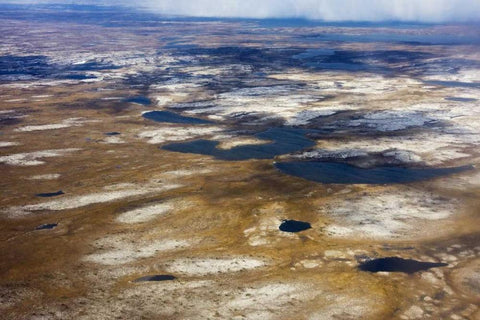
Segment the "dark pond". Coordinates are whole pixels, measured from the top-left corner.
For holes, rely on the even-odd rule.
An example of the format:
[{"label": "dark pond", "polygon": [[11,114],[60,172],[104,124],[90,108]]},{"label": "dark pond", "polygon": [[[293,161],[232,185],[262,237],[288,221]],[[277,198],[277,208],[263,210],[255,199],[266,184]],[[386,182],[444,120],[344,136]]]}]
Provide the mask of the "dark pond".
[{"label": "dark pond", "polygon": [[275,167],[284,173],[317,182],[324,183],[347,184],[384,184],[407,183],[424,180],[446,175],[462,172],[468,170],[472,170],[474,166],[467,166],[447,168],[415,168],[393,167],[378,167],[367,169],[355,167],[344,163],[330,162],[316,162],[301,161],[297,162],[283,162],[275,163]]},{"label": "dark pond", "polygon": [[134,96],[136,97],[131,97],[124,100],[126,102],[134,103],[142,105],[147,106],[151,104],[151,100],[148,98],[144,96]]},{"label": "dark pond", "polygon": [[459,102],[472,102],[477,101],[477,99],[471,98],[454,97],[448,97],[446,98],[445,99],[445,100]]},{"label": "dark pond", "polygon": [[150,111],[152,112],[147,112],[143,114],[144,118],[158,122],[174,123],[183,124],[208,124],[213,123],[210,121],[192,117],[183,116],[172,112],[166,111]]},{"label": "dark pond", "polygon": [[107,136],[114,136],[122,134],[119,132],[105,132],[107,133],[103,133]]},{"label": "dark pond", "polygon": [[176,278],[175,276],[169,275],[153,275],[149,276],[145,276],[134,280],[134,282],[153,282],[164,281],[175,280]]},{"label": "dark pond", "polygon": [[271,140],[274,142],[258,145],[249,145],[239,146],[226,150],[216,148],[219,142],[210,140],[197,140],[189,142],[169,144],[162,147],[162,149],[176,152],[200,154],[213,156],[218,159],[236,161],[251,159],[271,159],[278,155],[295,152],[315,145],[315,142],[307,138],[305,134],[311,131],[294,128],[272,128],[268,130],[257,134],[254,136],[263,140]]},{"label": "dark pond", "polygon": [[422,262],[410,259],[405,259],[397,257],[389,257],[385,258],[381,258],[367,261],[359,265],[359,269],[363,271],[374,272],[401,272],[409,274],[415,273],[415,272],[427,270],[431,268],[447,266],[449,264],[443,263]]},{"label": "dark pond", "polygon": [[39,226],[36,227],[35,230],[47,230],[52,229],[58,226],[58,224],[57,223],[54,223],[50,224],[43,224]]},{"label": "dark pond", "polygon": [[49,193],[41,193],[35,195],[38,197],[53,197],[62,195],[65,193],[61,190],[58,190],[60,191]]},{"label": "dark pond", "polygon": [[283,220],[283,221],[279,227],[279,230],[286,232],[291,232],[293,233],[303,231],[311,228],[311,224],[307,222],[298,221],[294,220]]}]

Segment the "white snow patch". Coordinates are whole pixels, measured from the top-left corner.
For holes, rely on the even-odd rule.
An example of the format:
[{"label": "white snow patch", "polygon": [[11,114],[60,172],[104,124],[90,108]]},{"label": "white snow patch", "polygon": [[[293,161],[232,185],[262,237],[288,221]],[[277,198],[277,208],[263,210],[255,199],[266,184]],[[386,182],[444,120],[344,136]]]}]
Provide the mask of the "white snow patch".
[{"label": "white snow patch", "polygon": [[299,112],[288,119],[287,120],[286,124],[289,125],[294,126],[305,125],[309,123],[312,119],[323,116],[329,116],[337,113],[339,111],[329,108],[311,108],[313,109],[304,110]]},{"label": "white snow patch", "polygon": [[136,260],[153,256],[159,252],[166,251],[170,251],[187,247],[191,244],[188,241],[171,239],[167,239],[163,240],[158,240],[143,246],[139,244],[133,244],[125,241],[117,244],[114,249],[103,252],[92,254],[85,256],[83,260],[105,265],[115,265],[128,263]]},{"label": "white snow patch", "polygon": [[406,236],[414,236],[426,231],[422,229],[425,222],[446,219],[457,211],[458,205],[454,200],[437,197],[432,194],[415,191],[393,191],[336,201],[329,206],[328,214],[338,220],[327,227],[326,231],[336,237],[382,238],[400,238]]},{"label": "white snow patch", "polygon": [[32,166],[39,165],[45,163],[44,161],[38,160],[39,159],[53,157],[57,157],[65,155],[65,154],[81,150],[77,148],[70,148],[68,149],[60,149],[46,150],[27,153],[22,153],[9,155],[0,157],[0,163],[4,163],[8,165],[17,166]]},{"label": "white snow patch", "polygon": [[7,147],[21,145],[17,142],[10,142],[0,141],[0,148],[2,148]]},{"label": "white snow patch", "polygon": [[349,121],[348,125],[352,127],[365,126],[375,130],[385,132],[403,130],[412,127],[422,126],[427,123],[433,121],[432,119],[426,117],[420,113],[416,112],[385,111],[375,112],[366,114],[363,118]]},{"label": "white snow patch", "polygon": [[181,141],[199,137],[207,135],[211,135],[220,131],[221,129],[217,127],[201,127],[199,126],[191,127],[166,126],[158,129],[145,131],[138,134],[138,137],[142,138],[147,139],[149,144],[160,144],[169,141]]},{"label": "white snow patch", "polygon": [[161,215],[163,215],[175,209],[185,208],[186,204],[179,201],[174,200],[166,202],[150,205],[128,211],[123,213],[117,217],[116,221],[123,223],[137,223],[146,222],[151,220]]},{"label": "white snow patch", "polygon": [[220,140],[220,142],[217,146],[218,149],[224,149],[226,150],[234,148],[239,146],[250,145],[258,145],[267,144],[271,142],[272,141],[246,137],[223,136],[216,136],[211,139],[216,140]]},{"label": "white snow patch", "polygon": [[[300,285],[283,283],[272,283],[254,288],[247,288],[222,307],[223,310],[242,310],[243,319],[278,319],[278,312],[286,307],[285,305],[295,300],[303,299],[308,293],[304,285]],[[319,294],[318,290],[316,293]]]},{"label": "white snow patch", "polygon": [[266,261],[245,257],[233,257],[231,258],[211,258],[181,259],[175,260],[167,265],[167,271],[181,273],[188,275],[201,275],[237,272],[244,270],[254,269],[265,266],[267,265]]},{"label": "white snow patch", "polygon": [[342,294],[338,295],[328,294],[322,297],[331,303],[324,306],[316,313],[309,316],[308,319],[313,320],[321,319],[324,320],[349,319],[372,319],[377,317],[373,316],[375,312],[381,312],[378,307],[379,303],[381,305],[382,301],[377,301],[381,299],[357,298],[353,296]]},{"label": "white snow patch", "polygon": [[55,211],[73,209],[95,204],[108,202],[135,196],[143,195],[151,193],[161,192],[181,187],[183,185],[175,184],[155,184],[152,183],[136,187],[132,188],[117,190],[106,192],[100,192],[78,196],[66,197],[53,200],[41,203],[21,206],[10,207],[4,212],[11,217],[19,217],[31,214],[37,211],[51,210]]},{"label": "white snow patch", "polygon": [[117,136],[110,136],[103,139],[103,143],[112,144],[121,144],[125,143],[125,141],[119,137]]},{"label": "white snow patch", "polygon": [[50,130],[66,128],[76,126],[80,126],[84,124],[85,123],[94,121],[96,120],[87,120],[80,118],[70,118],[64,120],[60,123],[53,124],[37,125],[33,125],[21,127],[14,130],[14,131],[19,132],[26,132],[39,131]]},{"label": "white snow patch", "polygon": [[37,175],[29,177],[26,179],[33,180],[55,180],[57,179],[62,175],[54,173],[56,174],[51,174]]},{"label": "white snow patch", "polygon": [[262,246],[273,245],[279,241],[283,238],[289,238],[293,239],[298,237],[292,233],[279,232],[278,228],[281,223],[281,218],[277,217],[264,217],[259,221],[252,227],[244,230],[244,234],[248,239],[249,245],[254,246]]}]

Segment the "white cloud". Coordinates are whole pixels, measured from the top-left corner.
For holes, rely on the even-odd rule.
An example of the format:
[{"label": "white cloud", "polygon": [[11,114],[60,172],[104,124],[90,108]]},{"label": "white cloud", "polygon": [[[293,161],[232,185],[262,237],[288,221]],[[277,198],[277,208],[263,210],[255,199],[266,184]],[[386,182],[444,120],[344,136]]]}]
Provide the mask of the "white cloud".
[{"label": "white cloud", "polygon": [[371,21],[392,20],[437,22],[446,21],[471,21],[480,19],[480,0],[244,0],[240,1],[236,0],[148,0],[144,4],[161,13],[202,17],[214,16],[219,17],[279,18],[293,17],[334,21],[348,20],[363,21]]},{"label": "white cloud", "polygon": [[408,21],[435,22],[462,21],[480,21],[480,0],[139,0],[135,1],[127,0],[79,0],[75,1],[57,0],[0,0],[0,3],[21,3],[25,4],[46,3],[82,4],[103,5],[122,5],[136,7],[146,7],[161,14],[201,17],[234,17],[257,18],[302,18],[332,21]]}]

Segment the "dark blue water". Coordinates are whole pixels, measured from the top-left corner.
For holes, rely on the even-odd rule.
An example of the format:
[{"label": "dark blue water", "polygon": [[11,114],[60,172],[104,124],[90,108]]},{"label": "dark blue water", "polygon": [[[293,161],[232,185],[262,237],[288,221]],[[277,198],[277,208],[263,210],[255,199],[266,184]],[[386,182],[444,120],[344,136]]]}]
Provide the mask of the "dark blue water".
[{"label": "dark blue water", "polygon": [[105,132],[107,133],[103,133],[107,136],[114,136],[122,134],[119,132]]},{"label": "dark blue water", "polygon": [[305,38],[311,42],[320,42],[324,41],[343,42],[374,43],[376,42],[383,43],[403,43],[413,45],[465,45],[480,44],[480,35],[464,35],[442,34],[413,34],[391,33],[377,33],[355,34],[346,34],[324,33],[326,34],[306,35]]},{"label": "dark blue water", "polygon": [[150,111],[152,112],[147,112],[143,114],[144,118],[158,122],[174,123],[181,124],[210,124],[214,122],[206,120],[192,117],[188,117],[177,114],[172,112],[166,111]]},{"label": "dark blue water", "polygon": [[311,131],[293,128],[273,128],[255,135],[255,137],[264,140],[272,140],[273,142],[260,145],[248,145],[240,146],[225,150],[217,148],[219,141],[205,140],[197,140],[189,142],[168,144],[161,148],[169,151],[207,155],[213,156],[218,159],[225,160],[236,161],[252,159],[271,159],[278,155],[295,152],[315,145],[315,142],[307,138],[305,134]]},{"label": "dark blue water", "polygon": [[54,223],[50,224],[43,224],[39,226],[36,227],[35,230],[49,230],[54,228],[58,226],[58,224],[57,223]]},{"label": "dark blue water", "polygon": [[64,76],[65,79],[74,80],[82,80],[95,79],[96,77],[91,75],[81,74],[68,74]]},{"label": "dark blue water", "polygon": [[149,276],[144,276],[133,281],[136,282],[149,282],[154,281],[152,282],[164,281],[175,280],[176,278],[175,276],[169,275],[153,275]]},{"label": "dark blue water", "polygon": [[365,169],[352,166],[344,163],[328,162],[316,162],[301,161],[297,162],[285,162],[275,163],[275,167],[284,173],[317,182],[329,184],[385,184],[408,183],[425,180],[433,178],[461,172],[468,170],[472,170],[474,166],[467,166],[448,168],[415,168],[393,167],[378,167],[370,169]]},{"label": "dark blue water", "polygon": [[409,274],[430,269],[430,268],[447,266],[449,264],[443,263],[439,263],[423,262],[410,259],[404,259],[396,257],[388,257],[386,258],[381,258],[367,261],[361,264],[358,268],[363,271],[374,272],[401,272]]},{"label": "dark blue water", "polygon": [[473,83],[466,82],[450,81],[438,81],[431,80],[427,81],[424,81],[425,84],[438,86],[451,87],[457,87],[476,88],[480,88],[480,83],[473,82]]},{"label": "dark blue water", "polygon": [[150,99],[144,96],[134,96],[136,97],[131,97],[124,100],[126,102],[134,103],[146,106],[150,105],[152,103]]},{"label": "dark blue water", "polygon": [[308,59],[321,56],[328,56],[333,55],[335,54],[335,50],[329,49],[306,49],[305,52],[292,56],[292,58],[301,60],[306,59]]},{"label": "dark blue water", "polygon": [[292,220],[283,220],[283,221],[279,227],[279,230],[286,232],[290,232],[294,233],[306,230],[311,228],[311,224],[307,222]]},{"label": "dark blue water", "polygon": [[60,191],[49,193],[39,193],[35,195],[38,197],[53,197],[62,195],[65,193],[61,190],[58,190]]},{"label": "dark blue water", "polygon": [[446,98],[445,99],[445,100],[459,102],[472,102],[477,101],[477,99],[471,98],[454,97],[448,97]]}]

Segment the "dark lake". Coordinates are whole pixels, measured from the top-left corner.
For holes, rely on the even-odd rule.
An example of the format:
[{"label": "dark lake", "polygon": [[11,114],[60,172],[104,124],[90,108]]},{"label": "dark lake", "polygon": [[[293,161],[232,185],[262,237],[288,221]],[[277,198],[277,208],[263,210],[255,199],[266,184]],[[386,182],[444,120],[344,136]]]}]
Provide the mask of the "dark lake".
[{"label": "dark lake", "polygon": [[446,98],[445,99],[445,100],[459,102],[472,102],[477,101],[477,99],[471,98],[454,97],[448,97]]},{"label": "dark lake", "polygon": [[162,147],[162,149],[176,152],[209,155],[222,160],[237,161],[251,159],[273,159],[275,156],[295,152],[315,145],[315,142],[304,136],[310,131],[296,128],[271,128],[266,131],[256,134],[255,137],[264,140],[273,141],[268,143],[259,145],[249,145],[239,146],[226,150],[217,148],[219,141],[207,140],[196,140],[189,142],[168,144]]},{"label": "dark lake", "polygon": [[144,118],[158,122],[172,123],[183,124],[211,124],[212,122],[207,120],[191,117],[183,116],[172,112],[166,111],[150,111],[152,112],[147,112],[143,114]]},{"label": "dark lake", "polygon": [[358,268],[363,271],[374,272],[401,272],[409,274],[415,273],[415,272],[427,270],[431,268],[447,266],[449,264],[443,263],[422,262],[417,260],[398,258],[400,257],[389,257],[385,258],[382,258],[370,260],[360,264]]},{"label": "dark lake", "polygon": [[56,192],[46,193],[39,193],[35,195],[38,197],[53,197],[62,195],[65,193],[61,190],[60,190]]},{"label": "dark lake", "polygon": [[133,96],[135,97],[131,97],[124,100],[126,102],[134,103],[142,105],[147,106],[151,104],[151,100],[148,98],[144,96]]},{"label": "dark lake", "polygon": [[56,223],[53,223],[49,224],[43,224],[39,226],[36,227],[35,230],[49,230],[54,228],[58,226],[58,224]]},{"label": "dark lake", "polygon": [[290,232],[294,233],[306,230],[311,228],[311,224],[307,222],[300,221],[294,220],[283,220],[280,226],[279,225],[279,230],[286,232]]},{"label": "dark lake", "polygon": [[169,275],[149,275],[151,276],[146,276],[135,279],[134,282],[155,282],[164,281],[175,280],[176,278],[175,276]]},{"label": "dark lake", "polygon": [[319,162],[300,161],[296,162],[283,162],[275,163],[275,167],[284,173],[320,183],[345,184],[384,184],[407,183],[424,180],[461,172],[468,170],[472,170],[473,166],[467,166],[447,168],[416,168],[394,167],[377,167],[369,169],[359,168],[345,163],[329,162]]}]

